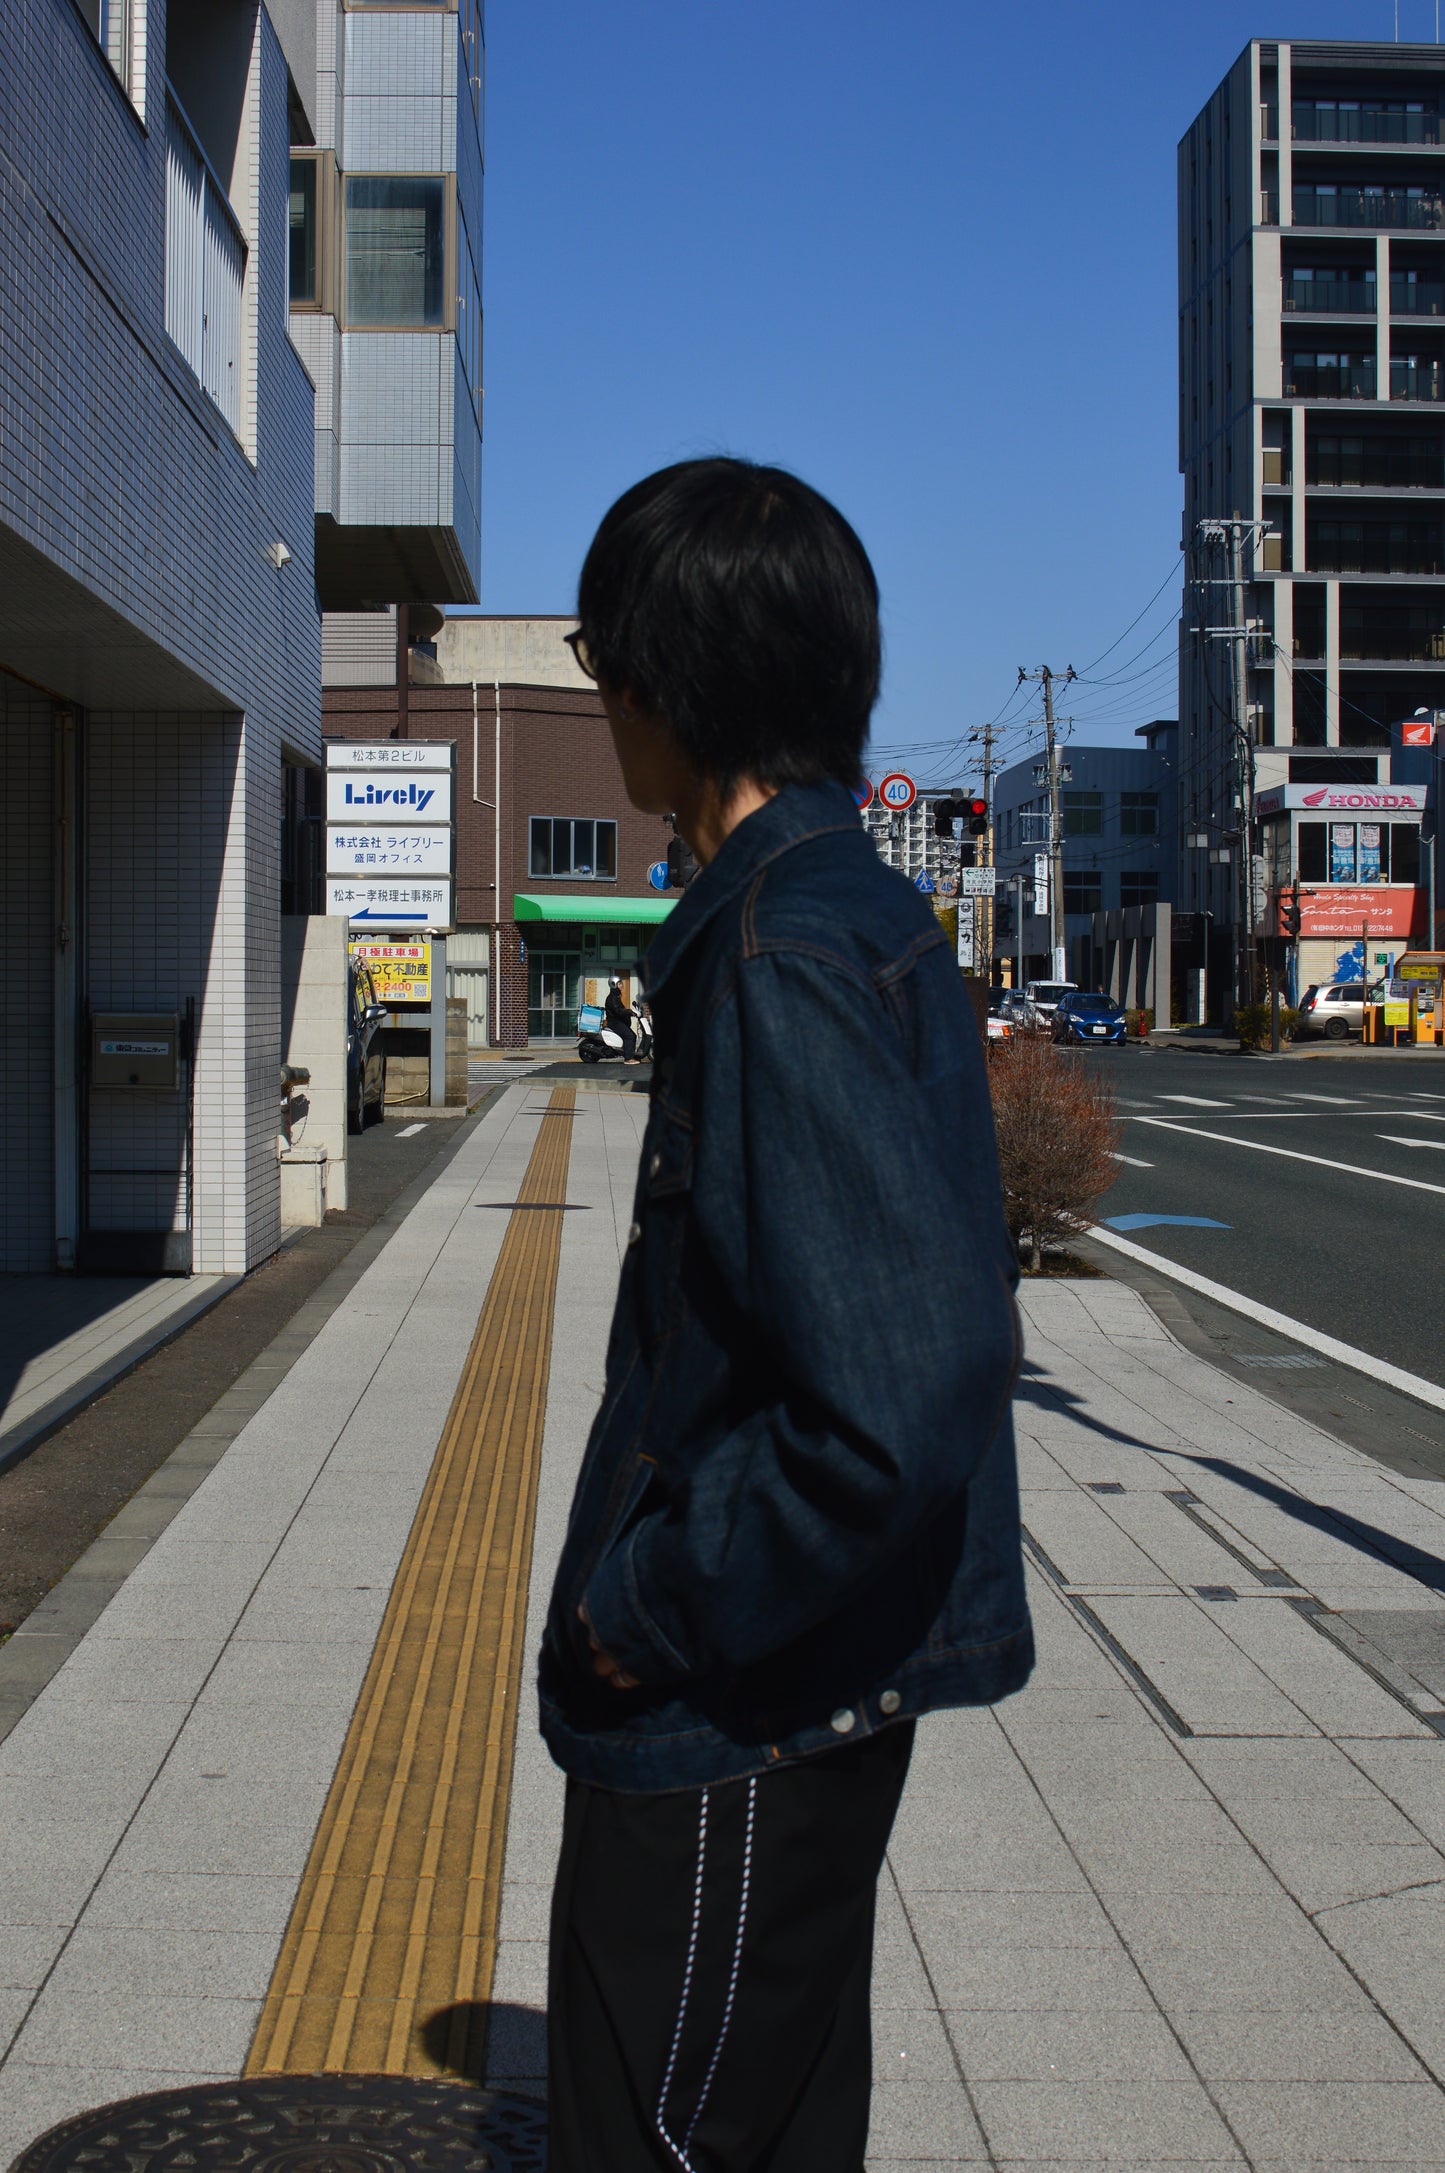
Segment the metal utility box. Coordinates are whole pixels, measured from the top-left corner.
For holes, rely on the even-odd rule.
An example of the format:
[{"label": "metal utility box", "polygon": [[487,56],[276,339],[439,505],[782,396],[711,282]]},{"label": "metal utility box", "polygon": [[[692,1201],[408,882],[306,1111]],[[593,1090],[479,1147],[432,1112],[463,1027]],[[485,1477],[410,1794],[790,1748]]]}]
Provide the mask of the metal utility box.
[{"label": "metal utility box", "polygon": [[177,1014],[97,1014],[93,1017],[90,1084],[95,1088],[145,1090],[174,1093],[179,1085],[181,1022]]}]

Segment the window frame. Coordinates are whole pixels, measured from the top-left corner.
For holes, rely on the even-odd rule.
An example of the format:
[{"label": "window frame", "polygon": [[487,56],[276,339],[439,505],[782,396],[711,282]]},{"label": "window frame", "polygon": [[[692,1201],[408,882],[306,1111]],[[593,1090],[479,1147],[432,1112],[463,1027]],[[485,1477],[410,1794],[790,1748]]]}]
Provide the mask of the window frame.
[{"label": "window frame", "polygon": [[[1070,869],[1066,865],[1063,873],[1064,913],[1087,914],[1103,910],[1103,871],[1097,868]],[[1093,897],[1094,903],[1070,903],[1071,887],[1076,893],[1084,885],[1089,885],[1089,895]]]},{"label": "window frame", "polygon": [[[1119,796],[1119,829],[1122,836],[1159,837],[1160,796],[1157,790],[1121,790]],[[1149,817],[1147,827],[1141,827],[1137,819],[1140,815]]]},{"label": "window frame", "polygon": [[[1104,795],[1102,789],[1083,787],[1066,787],[1062,791],[1060,805],[1063,833],[1066,838],[1102,836],[1104,828]],[[1097,816],[1097,821],[1084,822],[1081,818],[1086,813]],[[1091,803],[1087,810],[1082,806],[1085,801]]]},{"label": "window frame", "polygon": [[[619,879],[618,869],[620,824],[617,818],[537,815],[528,817],[527,865],[529,880],[555,882],[616,883]],[[558,874],[553,867],[555,828],[558,824],[568,824],[574,835],[578,823],[590,823],[594,830],[594,864],[596,860],[597,832],[605,827],[612,833],[612,873],[598,874],[595,865],[592,874],[582,874],[571,868]],[[535,866],[536,834],[538,825],[546,825],[548,872],[542,874]],[[575,860],[575,846],[571,856]]]}]

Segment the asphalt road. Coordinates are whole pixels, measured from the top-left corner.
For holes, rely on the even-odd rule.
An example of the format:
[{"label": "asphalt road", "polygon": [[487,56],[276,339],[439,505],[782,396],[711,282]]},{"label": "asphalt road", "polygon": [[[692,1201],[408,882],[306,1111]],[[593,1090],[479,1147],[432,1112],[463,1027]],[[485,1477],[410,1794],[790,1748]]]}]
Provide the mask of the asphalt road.
[{"label": "asphalt road", "polygon": [[1084,1053],[1080,1059],[1112,1083],[1121,1124],[1119,1177],[1100,1205],[1100,1219],[1132,1242],[1405,1370],[1445,1387],[1445,1329],[1439,1304],[1445,1251],[1445,1065],[1409,1056],[1398,1061],[1365,1056],[1277,1061],[1134,1048]]}]

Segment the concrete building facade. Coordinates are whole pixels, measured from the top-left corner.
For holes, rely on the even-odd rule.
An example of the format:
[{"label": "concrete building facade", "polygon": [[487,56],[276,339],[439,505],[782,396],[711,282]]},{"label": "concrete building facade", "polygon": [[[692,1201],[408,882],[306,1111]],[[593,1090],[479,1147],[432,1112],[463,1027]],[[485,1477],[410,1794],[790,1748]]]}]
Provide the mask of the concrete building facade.
[{"label": "concrete building facade", "polygon": [[[1400,772],[1400,720],[1445,704],[1445,48],[1433,46],[1252,40],[1179,144],[1180,449],[1187,570],[1180,659],[1182,907],[1230,930],[1250,911],[1260,934],[1278,929],[1278,893],[1301,872],[1295,839],[1249,835],[1251,767],[1258,793],[1386,789]],[[1404,892],[1375,836],[1331,864],[1341,870],[1367,850],[1372,882]],[[1205,524],[1245,522],[1242,598],[1236,601],[1225,539]],[[1243,696],[1247,747],[1236,728],[1237,618],[1247,630]],[[1251,852],[1262,855],[1253,910],[1241,877]],[[1414,907],[1403,895],[1389,911],[1407,937]],[[1400,841],[1401,870],[1418,865],[1418,849]]]},{"label": "concrete building facade", "polygon": [[[1139,727],[1137,748],[1067,744],[1060,753],[1069,775],[1061,789],[1065,922],[1070,977],[1085,986],[1098,984],[1102,936],[1094,917],[1130,912],[1174,901],[1177,871],[1177,727],[1172,719]],[[995,959],[1022,959],[1024,978],[1044,978],[1051,973],[1051,937],[1048,916],[1035,910],[1035,859],[1048,852],[1048,793],[1042,753],[1035,753],[1000,773],[995,785],[994,810],[997,899],[1006,909],[996,920]],[[1022,877],[1023,922],[1015,921],[1020,893],[1009,886]]]},{"label": "concrete building facade", "polygon": [[[287,209],[290,144],[314,130],[313,0],[220,0],[203,10],[157,0],[34,0],[10,15],[0,49],[0,92],[12,123],[0,189],[0,727],[8,785],[0,876],[11,943],[9,1027],[0,1055],[9,1132],[0,1183],[0,1269],[153,1266],[235,1272],[274,1250],[279,1232],[275,1121],[280,1030],[278,860],[287,771],[319,759],[319,633],[313,585],[313,387],[287,335]],[[133,1085],[116,1050],[154,1043],[171,1053],[137,1060],[148,1083]]]}]

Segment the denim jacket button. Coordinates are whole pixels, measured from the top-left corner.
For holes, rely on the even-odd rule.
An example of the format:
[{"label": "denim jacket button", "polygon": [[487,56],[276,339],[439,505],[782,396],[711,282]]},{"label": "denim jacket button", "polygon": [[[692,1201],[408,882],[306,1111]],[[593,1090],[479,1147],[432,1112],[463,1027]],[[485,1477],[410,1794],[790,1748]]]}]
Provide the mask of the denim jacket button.
[{"label": "denim jacket button", "polygon": [[630,1226],[627,1235],[627,1244],[629,1248],[633,1246],[639,1241],[642,1234],[642,1228],[639,1222],[633,1221]]},{"label": "denim jacket button", "polygon": [[881,1713],[891,1716],[899,1711],[901,1704],[901,1694],[892,1688],[881,1692],[879,1699],[879,1705]]},{"label": "denim jacket button", "polygon": [[649,1176],[654,1179],[659,1175],[662,1167],[662,1156],[660,1152],[655,1152],[651,1158],[649,1165]]},{"label": "denim jacket button", "polygon": [[856,1724],[856,1717],[852,1710],[844,1708],[833,1713],[830,1724],[834,1732],[844,1735],[852,1731]]}]

